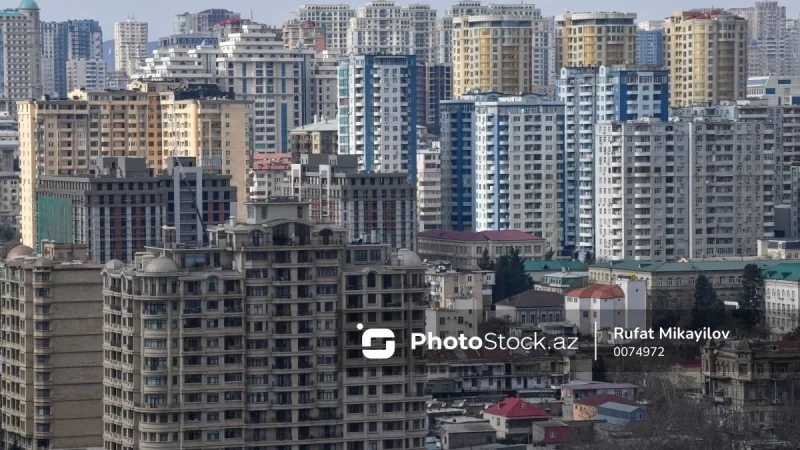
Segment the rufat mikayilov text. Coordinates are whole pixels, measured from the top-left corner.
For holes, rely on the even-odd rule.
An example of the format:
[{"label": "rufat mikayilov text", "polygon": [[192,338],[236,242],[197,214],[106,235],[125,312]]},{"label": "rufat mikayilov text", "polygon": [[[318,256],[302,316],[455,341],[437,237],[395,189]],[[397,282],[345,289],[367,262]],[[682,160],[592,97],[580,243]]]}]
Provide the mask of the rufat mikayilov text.
[{"label": "rufat mikayilov text", "polygon": [[677,327],[650,329],[639,328],[629,329],[618,327],[613,328],[613,335],[614,339],[630,340],[648,340],[663,339],[689,341],[702,342],[710,339],[717,340],[725,340],[729,339],[730,331],[720,331],[705,327],[699,330],[690,330]]},{"label": "rufat mikayilov text", "polygon": [[526,350],[579,350],[578,337],[558,337],[548,340],[546,336],[539,336],[535,332],[532,336],[520,337],[508,337],[494,333],[488,333],[482,337],[476,336],[470,337],[463,335],[457,337],[453,336],[442,338],[429,333],[412,333],[411,345],[412,349],[424,346],[429,350],[493,350],[497,349],[504,350],[515,350],[519,349]]}]

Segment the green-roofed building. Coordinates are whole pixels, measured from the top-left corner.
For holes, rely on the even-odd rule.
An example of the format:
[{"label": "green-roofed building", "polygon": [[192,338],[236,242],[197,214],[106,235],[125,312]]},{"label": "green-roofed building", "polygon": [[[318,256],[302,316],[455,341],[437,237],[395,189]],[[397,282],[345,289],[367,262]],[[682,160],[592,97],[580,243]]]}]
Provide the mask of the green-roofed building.
[{"label": "green-roofed building", "polygon": [[529,260],[524,262],[524,269],[526,273],[528,273],[535,282],[540,282],[542,277],[542,276],[556,272],[565,271],[585,271],[586,267],[582,262],[578,261],[554,260]]},{"label": "green-roofed building", "polygon": [[799,308],[798,299],[800,299],[800,261],[790,262],[785,260],[767,269],[762,270],[765,292],[764,298],[766,323],[777,337],[793,331],[800,324],[798,320]]},{"label": "green-roofed building", "polygon": [[676,297],[682,297],[686,294],[693,295],[694,282],[698,275],[705,275],[711,279],[718,296],[723,301],[738,301],[741,290],[741,277],[745,267],[749,264],[755,264],[764,271],[780,265],[787,265],[800,264],[800,260],[748,259],[741,260],[662,262],[635,260],[622,260],[606,262],[590,265],[589,270],[591,282],[600,283],[609,283],[620,277],[633,277],[647,282],[648,295],[652,295],[655,292],[668,292]]}]

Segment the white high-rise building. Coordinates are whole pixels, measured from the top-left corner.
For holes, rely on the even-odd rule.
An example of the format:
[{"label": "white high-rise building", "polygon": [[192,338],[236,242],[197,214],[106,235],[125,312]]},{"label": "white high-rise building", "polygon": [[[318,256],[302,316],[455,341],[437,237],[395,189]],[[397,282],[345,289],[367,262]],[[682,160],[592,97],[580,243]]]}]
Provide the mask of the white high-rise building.
[{"label": "white high-rise building", "polygon": [[57,97],[56,80],[56,54],[59,50],[56,44],[60,37],[58,32],[63,30],[63,24],[55,22],[40,22],[42,51],[40,67],[41,71],[42,93],[49,96]]},{"label": "white high-rise building", "polygon": [[800,19],[790,19],[785,22],[784,27],[784,36],[783,49],[784,67],[787,75],[800,76]]},{"label": "white high-rise building", "polygon": [[126,73],[130,76],[136,74],[144,64],[147,57],[148,23],[135,21],[133,18],[129,18],[122,22],[115,23],[114,32],[115,58],[115,70]]},{"label": "white high-rise building", "polygon": [[254,118],[253,139],[255,152],[277,153],[288,151],[290,130],[312,122],[311,97],[308,92],[314,56],[314,49],[285,49],[282,38],[282,29],[256,23],[241,25],[241,30],[228,35],[227,39],[219,42],[216,75],[222,88],[226,90],[233,90],[239,100],[254,100]]},{"label": "white high-rise building", "polygon": [[428,149],[417,151],[417,202],[419,214],[418,227],[419,231],[442,229],[442,191],[441,160],[441,150],[439,146]]},{"label": "white high-rise building", "polygon": [[595,210],[597,229],[595,257],[599,261],[630,259],[665,261],[690,256],[688,241],[692,224],[689,220],[690,194],[688,187],[691,164],[689,157],[689,129],[686,123],[666,123],[659,120],[645,119],[638,121],[596,124],[594,161],[596,169],[595,184],[596,199]]},{"label": "white high-rise building", "polygon": [[359,56],[351,55],[341,60],[339,68],[339,154],[359,155],[359,166],[361,170],[381,172],[405,172],[415,181],[417,176],[416,141],[417,134],[416,127],[416,66],[415,56],[377,56],[373,55]]},{"label": "white high-rise building", "polygon": [[347,52],[356,55],[378,54],[387,55],[415,55],[420,63],[434,63],[436,54],[435,49],[436,9],[424,4],[396,5],[394,0],[376,0],[367,2],[364,6],[359,7],[356,16],[350,19],[347,34]]},{"label": "white high-rise building", "polygon": [[345,4],[304,4],[293,11],[293,19],[300,21],[313,21],[315,25],[324,27],[326,31],[326,49],[334,51],[346,51],[347,47],[347,33],[350,19],[355,17],[355,10]]},{"label": "white high-rise building", "polygon": [[0,31],[2,39],[2,57],[0,57],[0,92],[2,104],[2,108],[11,114],[16,115],[15,101],[41,97],[42,91],[42,76],[41,69],[42,49],[40,25],[40,13],[38,5],[34,0],[22,0],[17,9],[7,9],[0,12]]},{"label": "white high-rise building", "polygon": [[100,58],[95,58],[91,59],[69,59],[66,64],[67,84],[67,92],[77,89],[84,89],[88,91],[101,91],[106,89],[106,80],[107,68],[104,60]]},{"label": "white high-rise building", "polygon": [[592,251],[597,225],[594,219],[595,209],[595,180],[594,125],[598,123],[634,120],[642,118],[655,117],[664,121],[668,120],[668,74],[666,70],[654,69],[650,66],[639,66],[631,65],[594,68],[562,68],[557,95],[566,108],[565,151],[566,157],[564,188],[565,219],[564,242],[566,248],[575,251]]},{"label": "white high-rise building", "polygon": [[212,82],[215,78],[217,49],[215,45],[208,45],[189,48],[177,46],[153,50],[153,56],[146,59],[142,71],[142,78],[151,79],[169,79],[185,81],[195,83],[203,83]]},{"label": "white high-rise building", "polygon": [[748,76],[788,75],[784,53],[785,49],[786,29],[786,7],[779,5],[778,1],[772,0],[755,1],[755,6],[748,8],[733,8],[729,11],[748,21]]}]

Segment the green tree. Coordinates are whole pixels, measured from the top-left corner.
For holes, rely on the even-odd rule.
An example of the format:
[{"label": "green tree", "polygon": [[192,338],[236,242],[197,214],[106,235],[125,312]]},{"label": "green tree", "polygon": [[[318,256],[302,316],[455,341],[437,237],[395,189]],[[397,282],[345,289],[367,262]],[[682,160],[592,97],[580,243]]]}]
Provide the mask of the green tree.
[{"label": "green tree", "polygon": [[584,264],[588,265],[593,264],[594,264],[595,261],[593,253],[587,251],[584,256]]},{"label": "green tree", "polygon": [[519,250],[513,249],[506,254],[500,257],[496,265],[495,276],[495,284],[493,290],[493,304],[532,288],[534,284],[533,281],[525,271],[524,266],[525,259],[519,256]]},{"label": "green tree", "polygon": [[791,340],[796,341],[800,340],[800,325],[793,330],[793,331],[786,335],[784,337],[785,340]]},{"label": "green tree", "polygon": [[710,279],[704,275],[699,275],[695,282],[694,303],[692,317],[692,326],[696,330],[706,327],[716,328],[725,321],[725,307],[721,300],[718,299]]},{"label": "green tree", "polygon": [[736,312],[736,316],[741,320],[743,327],[752,328],[761,322],[761,314],[763,302],[764,288],[764,283],[761,270],[756,264],[747,264],[744,269],[742,280],[743,289],[739,299],[739,307]]},{"label": "green tree", "polygon": [[554,249],[550,249],[545,255],[544,260],[551,261],[555,255],[555,251]]},{"label": "green tree", "polygon": [[24,450],[22,446],[21,446],[15,441],[9,449],[10,450]]},{"label": "green tree", "polygon": [[490,257],[488,250],[484,248],[481,258],[478,260],[477,265],[480,270],[495,270],[495,262]]}]

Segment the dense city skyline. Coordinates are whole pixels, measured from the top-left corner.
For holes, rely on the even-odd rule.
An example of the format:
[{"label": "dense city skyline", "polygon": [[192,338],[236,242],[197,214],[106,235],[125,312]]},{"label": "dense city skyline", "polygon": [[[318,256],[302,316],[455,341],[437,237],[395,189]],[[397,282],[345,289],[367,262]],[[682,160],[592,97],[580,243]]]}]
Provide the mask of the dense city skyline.
[{"label": "dense city skyline", "polygon": [[[259,22],[278,26],[288,19],[293,9],[303,4],[349,4],[355,8],[361,5],[366,1],[322,0],[269,3],[262,3],[245,0],[231,0],[221,4],[212,0],[196,1],[180,0],[172,2],[165,9],[163,4],[154,0],[145,0],[128,5],[123,8],[96,9],[87,0],[77,0],[67,3],[56,0],[38,0],[42,13],[42,21],[60,21],[79,18],[89,15],[100,22],[105,32],[105,39],[113,39],[113,24],[131,15],[139,21],[149,22],[150,30],[149,40],[153,40],[172,34],[173,19],[175,14],[186,12],[196,12],[206,9],[223,7],[249,17],[252,9],[253,19]],[[716,6],[728,8],[751,7],[753,2],[746,0],[733,0],[720,5],[709,4],[705,5],[689,0],[678,0],[666,3],[632,3],[622,0],[610,0],[601,4],[587,0],[572,0],[565,2],[552,3],[523,0],[524,4],[536,4],[545,16],[555,16],[567,11],[580,12],[601,10],[606,11],[636,12],[639,20],[661,20],[677,10]],[[425,2],[401,1],[396,4],[423,3],[432,5],[441,11],[454,0],[432,0]],[[800,13],[800,6],[787,1],[787,17],[797,17]],[[519,3],[516,0],[494,2],[497,3]],[[9,7],[17,6],[9,3]]]}]

